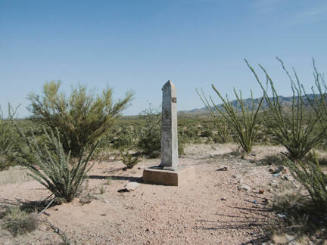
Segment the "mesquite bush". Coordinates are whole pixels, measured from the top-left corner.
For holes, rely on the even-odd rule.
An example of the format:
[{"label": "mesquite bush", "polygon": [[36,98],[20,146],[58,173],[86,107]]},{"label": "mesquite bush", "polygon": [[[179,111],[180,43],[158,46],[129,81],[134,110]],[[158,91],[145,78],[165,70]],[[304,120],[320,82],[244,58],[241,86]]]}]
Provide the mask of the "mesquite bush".
[{"label": "mesquite bush", "polygon": [[86,148],[90,147],[102,137],[114,124],[115,120],[126,107],[132,98],[132,94],[128,93],[124,98],[114,103],[112,97],[113,90],[109,88],[103,90],[101,95],[95,95],[87,91],[86,87],[82,86],[73,89],[70,95],[67,96],[59,91],[60,87],[60,82],[56,82],[52,81],[44,85],[42,96],[34,94],[30,94],[29,99],[31,103],[30,109],[33,114],[33,119],[42,123],[54,131],[58,129],[60,133],[61,142],[66,153],[70,152],[73,157],[79,157]]}]

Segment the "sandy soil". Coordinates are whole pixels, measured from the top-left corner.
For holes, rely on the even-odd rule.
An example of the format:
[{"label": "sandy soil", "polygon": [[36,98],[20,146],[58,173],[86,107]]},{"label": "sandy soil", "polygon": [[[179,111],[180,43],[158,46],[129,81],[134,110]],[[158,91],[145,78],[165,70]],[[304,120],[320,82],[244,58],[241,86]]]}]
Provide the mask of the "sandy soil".
[{"label": "sandy soil", "polygon": [[[72,243],[81,244],[247,244],[264,236],[265,229],[276,219],[276,215],[269,211],[267,203],[271,200],[274,191],[273,186],[283,181],[281,176],[274,177],[268,170],[271,166],[262,166],[257,164],[262,160],[275,161],[270,155],[276,155],[283,149],[279,147],[255,147],[254,154],[243,160],[234,153],[236,146],[228,144],[218,145],[191,145],[186,148],[186,155],[179,159],[182,166],[194,168],[195,173],[194,177],[183,182],[181,186],[175,187],[145,184],[141,183],[136,190],[129,192],[117,192],[131,181],[139,181],[145,167],[159,164],[159,159],[146,159],[141,162],[132,170],[122,171],[123,164],[118,161],[105,162],[97,163],[90,173],[90,177],[85,186],[82,197],[75,199],[72,203],[51,207],[42,215],[42,219],[48,221],[63,231]],[[42,200],[48,196],[49,192],[36,182],[28,178],[17,182],[13,176],[9,180],[0,182],[0,202],[2,206],[17,203]],[[62,240],[60,236],[47,226],[44,222],[37,230],[29,234],[13,238],[8,231],[0,230],[0,244],[60,244]],[[92,197],[90,203],[85,204],[83,200],[87,195]],[[0,178],[4,178],[7,172],[11,174],[10,170],[1,173]],[[18,169],[15,174],[23,174],[25,170]],[[223,167],[227,167],[227,171],[216,171]]]}]

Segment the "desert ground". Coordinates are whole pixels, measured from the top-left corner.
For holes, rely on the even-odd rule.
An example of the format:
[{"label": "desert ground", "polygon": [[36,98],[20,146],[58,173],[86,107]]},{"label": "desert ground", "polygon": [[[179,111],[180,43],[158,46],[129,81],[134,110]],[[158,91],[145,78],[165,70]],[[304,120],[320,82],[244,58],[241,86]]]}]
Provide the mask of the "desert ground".
[{"label": "desert ground", "polygon": [[[296,184],[288,172],[284,171],[277,174],[270,173],[276,168],[278,163],[276,157],[284,148],[276,146],[255,146],[252,154],[244,159],[236,153],[237,149],[236,145],[230,144],[193,144],[186,147],[184,156],[180,157],[180,167],[189,168],[190,175],[185,177],[179,187],[146,184],[142,183],[142,173],[144,168],[159,164],[160,159],[144,159],[132,169],[124,171],[122,162],[115,160],[96,162],[84,186],[81,195],[72,202],[50,207],[40,214],[41,223],[37,229],[30,233],[14,237],[4,229],[0,229],[0,244],[62,244],[65,238],[72,244],[268,244],[275,242],[267,234],[272,232],[273,225],[281,221],[282,217],[271,210],[271,203],[274,195],[281,192],[285,184]],[[12,205],[22,205],[47,198],[50,194],[46,189],[27,175],[26,170],[15,167],[0,173],[0,203],[2,208]],[[128,182],[137,182],[135,190],[129,190],[125,188]]]}]

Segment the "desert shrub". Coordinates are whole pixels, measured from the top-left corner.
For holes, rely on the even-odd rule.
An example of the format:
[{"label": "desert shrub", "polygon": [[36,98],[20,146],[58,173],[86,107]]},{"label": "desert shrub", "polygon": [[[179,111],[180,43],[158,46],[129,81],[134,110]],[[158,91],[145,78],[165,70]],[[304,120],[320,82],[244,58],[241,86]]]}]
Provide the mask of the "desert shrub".
[{"label": "desert shrub", "polygon": [[111,134],[109,138],[113,148],[115,149],[130,148],[135,148],[138,140],[138,134],[137,129],[130,125],[131,126],[121,126],[112,133]]},{"label": "desert shrub", "polygon": [[37,228],[39,224],[39,220],[36,214],[34,213],[28,213],[15,206],[16,207],[8,207],[3,218],[2,219],[3,221],[2,228],[7,230],[14,236],[20,235],[29,232],[33,231]]},{"label": "desert shrub", "polygon": [[203,138],[207,138],[207,140],[211,140],[214,136],[214,132],[215,128],[213,125],[213,121],[205,116],[206,117],[194,115],[185,115],[181,114],[183,115],[178,115],[178,125],[179,141],[181,141],[181,148],[183,147],[182,145],[188,143],[201,143],[203,140]]},{"label": "desert shrub", "polygon": [[142,152],[144,154],[152,158],[158,157],[160,155],[161,147],[161,113],[156,113],[152,108],[145,110],[140,117],[143,122],[143,124],[139,130],[138,135],[138,141],[137,146]]},{"label": "desert shrub", "polygon": [[190,143],[191,142],[195,142],[199,137],[198,138],[197,128],[191,125],[187,125],[189,126],[180,126],[179,129],[180,134],[186,142]]},{"label": "desert shrub", "polygon": [[211,137],[214,143],[224,143],[231,142],[232,140],[231,132],[229,127],[228,126],[227,122],[223,117],[219,117],[214,120],[213,124],[214,128],[218,131],[215,133],[213,133]]},{"label": "desert shrub", "polygon": [[311,149],[319,144],[325,132],[326,127],[320,127],[319,122],[320,121],[319,117],[307,109],[305,100],[304,92],[297,74],[294,69],[294,74],[293,78],[281,60],[277,58],[290,81],[293,94],[289,113],[286,109],[280,102],[278,93],[275,88],[273,81],[263,66],[260,65],[261,70],[264,72],[268,86],[271,90],[271,95],[269,95],[269,91],[264,86],[259,77],[252,66],[246,61],[247,65],[254,75],[257,81],[261,87],[264,93],[265,100],[269,109],[266,118],[267,126],[271,129],[276,141],[287,149],[289,159],[302,159]]},{"label": "desert shrub", "polygon": [[304,161],[295,161],[287,160],[286,165],[289,169],[294,178],[300,182],[305,188],[308,192],[315,206],[322,211],[327,209],[327,187],[326,189],[327,181],[327,176],[322,170],[319,165],[319,162],[315,156],[314,157],[307,159]]},{"label": "desert shrub", "polygon": [[269,110],[263,110],[265,111],[261,111],[258,116],[257,133],[257,138],[256,142],[259,144],[270,144],[277,145],[280,143],[276,139],[271,128],[270,122],[266,120],[270,116],[269,114]]},{"label": "desert shrub", "polygon": [[187,141],[188,140],[184,138],[181,132],[182,131],[178,131],[178,155],[180,156],[185,154],[185,145]]},{"label": "desert shrub", "polygon": [[211,130],[209,129],[205,129],[200,132],[200,137],[207,137],[208,138],[213,136],[213,134]]},{"label": "desert shrub", "polygon": [[18,128],[18,132],[28,147],[27,150],[25,147],[16,153],[15,157],[18,162],[29,170],[31,176],[50,191],[59,203],[63,201],[67,202],[71,202],[78,193],[79,189],[85,178],[87,173],[93,165],[89,166],[88,165],[89,160],[98,144],[94,144],[86,156],[85,157],[82,151],[79,158],[71,158],[70,153],[66,154],[63,146],[60,140],[60,134],[58,130],[55,131],[49,130],[49,134],[45,129],[43,134],[47,137],[47,142],[41,143],[37,142],[36,136],[28,137]]},{"label": "desert shrub", "polygon": [[80,86],[72,90],[71,94],[67,96],[63,93],[59,92],[60,86],[60,82],[52,82],[44,84],[42,96],[33,94],[28,97],[31,102],[30,110],[33,114],[33,119],[38,120],[54,131],[56,128],[59,130],[62,144],[66,153],[71,152],[72,157],[77,157],[81,155],[87,147],[91,147],[91,145],[98,141],[100,137],[104,135],[113,124],[114,120],[118,117],[121,111],[125,109],[132,97],[130,93],[124,98],[113,104],[112,95],[112,89],[106,89],[102,91],[102,95],[95,95],[87,91],[86,87]]},{"label": "desert shrub", "polygon": [[259,103],[256,103],[251,92],[251,100],[250,104],[246,104],[242,97],[241,93],[237,93],[234,89],[234,94],[236,97],[237,105],[233,105],[227,97],[225,99],[213,84],[212,88],[216,94],[222,101],[222,105],[220,106],[215,103],[211,97],[209,99],[202,94],[198,93],[203,102],[210,112],[210,113],[215,120],[220,116],[224,118],[235,135],[235,140],[241,147],[245,153],[250,153],[255,139],[257,135],[257,116],[262,104],[263,98],[259,99]]},{"label": "desert shrub", "polygon": [[18,136],[12,122],[13,117],[14,119],[15,112],[11,106],[8,106],[8,116],[9,117],[5,118],[1,109],[0,107],[0,170],[1,170],[5,169],[14,164],[13,160],[11,158],[11,154],[13,150],[17,137]]},{"label": "desert shrub", "polygon": [[[151,108],[146,110],[140,115],[140,119],[143,122],[139,129],[137,133],[138,142],[137,144],[137,148],[140,149],[143,154],[151,158],[159,157],[161,150],[161,113],[156,112]],[[183,130],[178,130],[178,151],[179,155],[184,154],[184,145],[186,140]]]},{"label": "desert shrub", "polygon": [[132,169],[140,160],[140,155],[136,152],[131,152],[131,150],[127,148],[121,148],[120,150],[120,154],[121,160],[126,167],[128,169]]}]

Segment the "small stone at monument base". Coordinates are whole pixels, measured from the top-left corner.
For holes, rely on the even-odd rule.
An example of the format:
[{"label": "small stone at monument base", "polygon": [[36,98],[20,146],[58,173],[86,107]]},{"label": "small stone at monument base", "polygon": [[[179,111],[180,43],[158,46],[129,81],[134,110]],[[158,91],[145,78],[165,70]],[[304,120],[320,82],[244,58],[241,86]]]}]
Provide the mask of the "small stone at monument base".
[{"label": "small stone at monument base", "polygon": [[137,188],[138,188],[140,184],[136,182],[128,182],[125,186],[125,188],[129,191],[133,191]]},{"label": "small stone at monument base", "polygon": [[159,167],[152,167],[144,169],[143,174],[143,182],[149,184],[154,184],[172,186],[177,186],[181,185],[182,182],[185,182],[185,180],[193,178],[192,174],[193,175],[194,171],[193,167],[181,168],[177,170],[171,170],[163,169]]},{"label": "small stone at monument base", "polygon": [[118,190],[118,192],[130,192],[135,190],[140,184],[136,182],[130,182],[126,184],[124,188]]}]

